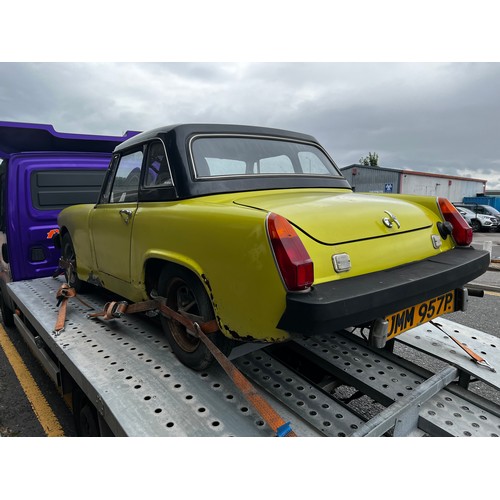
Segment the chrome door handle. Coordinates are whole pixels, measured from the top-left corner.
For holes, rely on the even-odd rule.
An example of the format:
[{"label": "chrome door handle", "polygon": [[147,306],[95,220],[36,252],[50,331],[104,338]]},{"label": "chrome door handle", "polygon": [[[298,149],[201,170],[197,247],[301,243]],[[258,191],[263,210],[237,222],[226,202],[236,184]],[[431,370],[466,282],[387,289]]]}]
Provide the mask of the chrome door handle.
[{"label": "chrome door handle", "polygon": [[131,210],[127,209],[121,209],[119,212],[122,217],[122,218],[126,224],[128,224],[133,214],[133,213]]}]

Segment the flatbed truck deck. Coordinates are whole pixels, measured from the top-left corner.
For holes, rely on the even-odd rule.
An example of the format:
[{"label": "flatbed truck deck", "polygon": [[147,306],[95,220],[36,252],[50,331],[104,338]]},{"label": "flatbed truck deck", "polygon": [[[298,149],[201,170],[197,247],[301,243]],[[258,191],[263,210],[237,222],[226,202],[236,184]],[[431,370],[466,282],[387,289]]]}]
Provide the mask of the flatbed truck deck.
[{"label": "flatbed truck deck", "polygon": [[[445,334],[433,325],[427,324],[400,335],[394,343],[434,358],[440,367],[433,373],[390,350],[372,348],[354,332],[343,331],[324,335],[298,336],[291,341],[280,345],[246,344],[234,350],[230,359],[255,387],[257,392],[277,411],[299,437],[328,436],[500,436],[500,405],[473,392],[469,387],[471,381],[480,380],[496,391],[500,390],[500,342],[497,337],[439,318],[439,324],[474,351],[481,354],[497,372],[478,365]],[[56,294],[64,279],[40,278],[9,283],[8,290],[17,310],[14,320],[18,329],[63,396],[71,402],[77,425],[83,435],[119,436],[275,436],[274,432],[263,420],[216,362],[207,371],[197,372],[182,365],[171,352],[158,321],[145,315],[128,315],[109,321],[87,318],[88,308],[75,298],[68,303],[65,329],[58,334],[53,332],[58,312]],[[107,300],[100,292],[81,295],[84,302],[100,311]],[[338,395],[343,387],[352,393],[346,397]]]}]

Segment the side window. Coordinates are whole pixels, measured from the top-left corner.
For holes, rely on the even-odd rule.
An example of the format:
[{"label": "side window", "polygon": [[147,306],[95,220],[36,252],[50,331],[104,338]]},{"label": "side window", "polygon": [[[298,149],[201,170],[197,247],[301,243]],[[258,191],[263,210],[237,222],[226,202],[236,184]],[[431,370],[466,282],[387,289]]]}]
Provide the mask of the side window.
[{"label": "side window", "polygon": [[130,202],[134,202],[138,200],[138,191],[143,155],[143,151],[138,151],[121,157],[118,165],[109,200],[110,203]]},{"label": "side window", "polygon": [[115,166],[116,166],[119,160],[119,155],[114,155],[109,165],[104,178],[103,185],[99,199],[98,203],[103,204],[109,203],[109,200],[111,191],[113,176],[114,171],[116,170]]},{"label": "side window", "polygon": [[162,142],[156,141],[158,142],[151,143],[148,149],[146,164],[146,172],[144,180],[144,187],[172,186],[173,185],[169,168],[164,148]]}]

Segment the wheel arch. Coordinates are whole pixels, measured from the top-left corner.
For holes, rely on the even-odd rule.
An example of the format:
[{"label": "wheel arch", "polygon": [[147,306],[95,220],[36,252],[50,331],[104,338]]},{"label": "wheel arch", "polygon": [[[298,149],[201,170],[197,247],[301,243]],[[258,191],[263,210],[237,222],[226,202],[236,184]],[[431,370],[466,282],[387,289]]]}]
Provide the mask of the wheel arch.
[{"label": "wheel arch", "polygon": [[152,290],[158,290],[158,281],[162,271],[165,267],[178,268],[182,268],[190,272],[194,277],[200,281],[209,294],[211,290],[207,285],[207,280],[202,268],[193,261],[188,259],[170,258],[164,257],[152,256],[146,260],[144,266],[144,280],[146,292],[149,295]]},{"label": "wheel arch", "polygon": [[59,230],[59,239],[61,243],[62,241],[62,239],[65,234],[69,233],[69,231],[67,227],[65,226],[61,226]]}]

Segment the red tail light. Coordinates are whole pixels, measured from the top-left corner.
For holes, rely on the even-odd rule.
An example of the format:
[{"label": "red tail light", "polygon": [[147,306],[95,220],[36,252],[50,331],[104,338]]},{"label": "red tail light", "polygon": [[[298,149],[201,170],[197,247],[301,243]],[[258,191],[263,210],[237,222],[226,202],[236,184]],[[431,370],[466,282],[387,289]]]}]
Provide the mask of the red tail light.
[{"label": "red tail light", "polygon": [[310,287],[314,280],[314,272],[313,263],[301,240],[290,223],[283,217],[273,213],[270,213],[267,219],[267,228],[270,240],[278,266],[286,286],[291,291],[297,291],[304,290]]},{"label": "red tail light", "polygon": [[463,246],[467,246],[471,244],[473,239],[473,232],[471,228],[451,202],[445,198],[438,198],[438,203],[445,220],[451,223],[453,227],[452,235],[457,245]]}]

